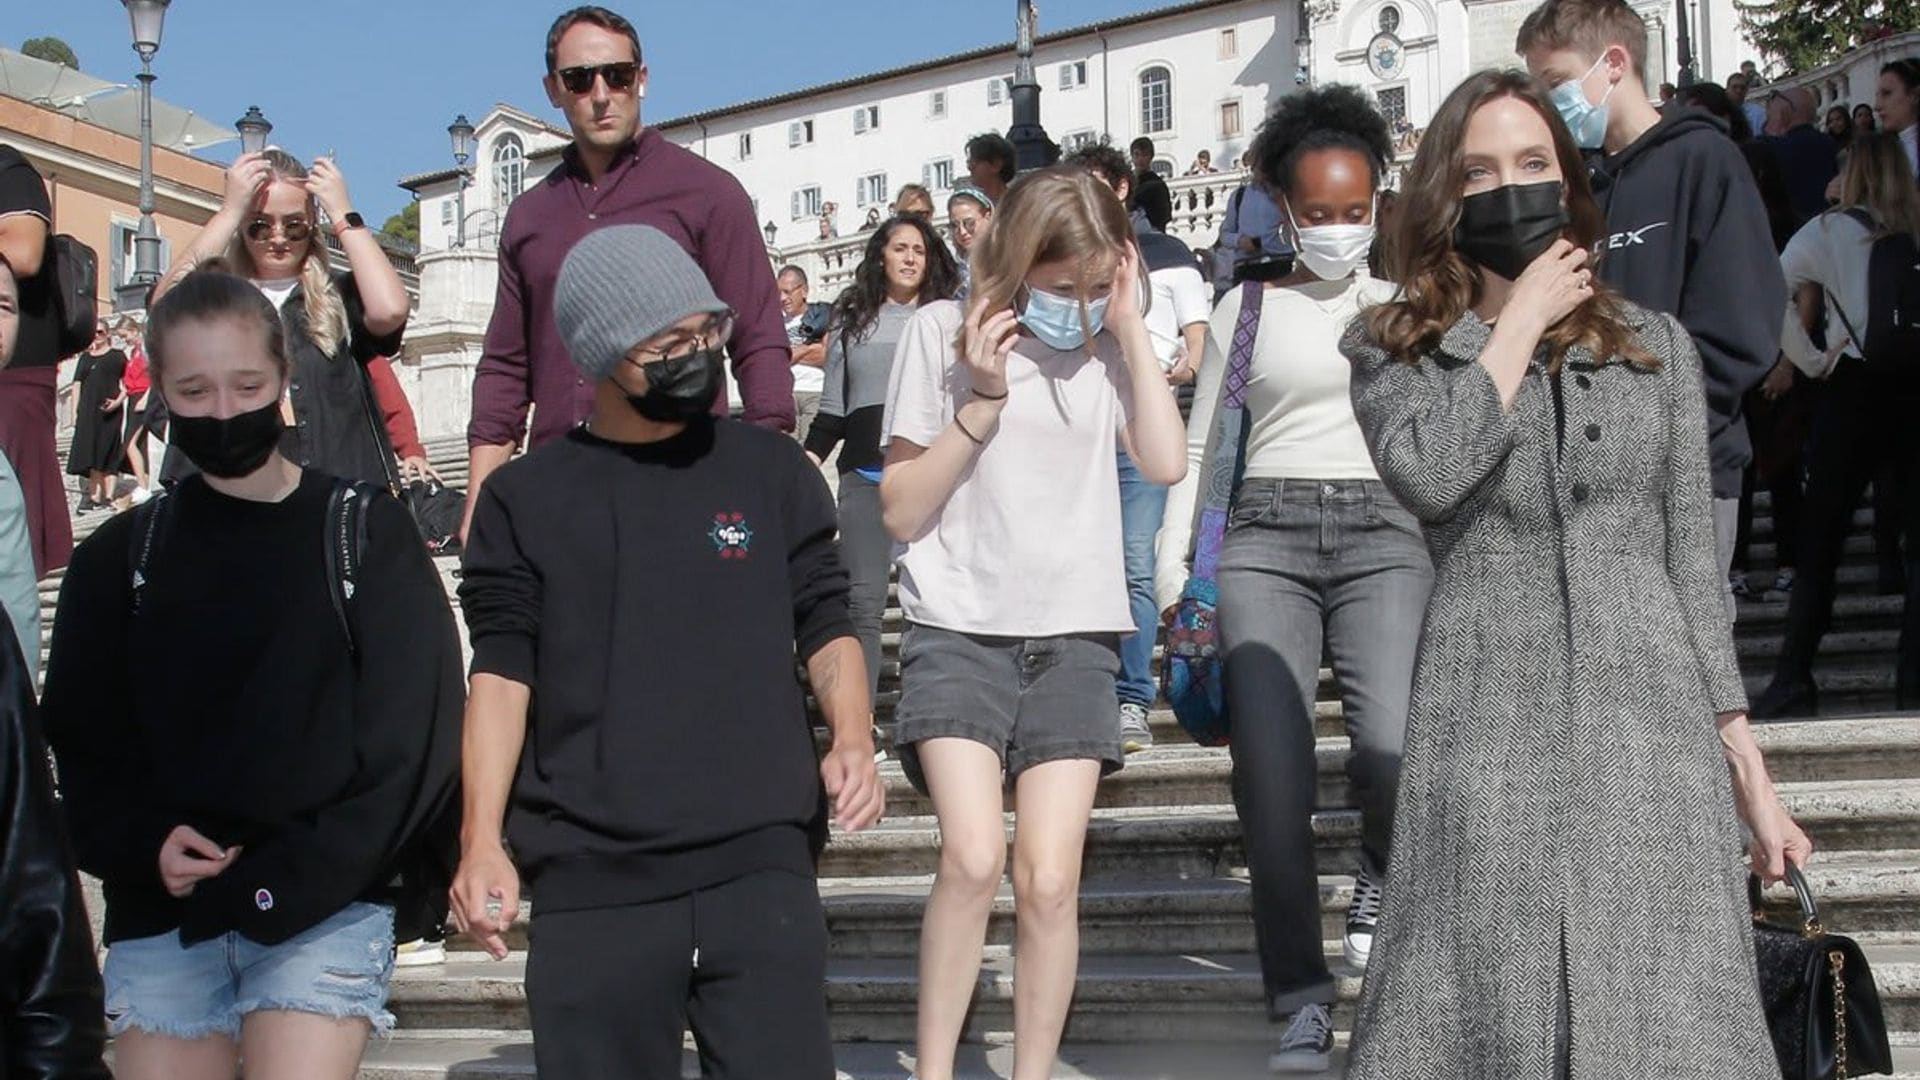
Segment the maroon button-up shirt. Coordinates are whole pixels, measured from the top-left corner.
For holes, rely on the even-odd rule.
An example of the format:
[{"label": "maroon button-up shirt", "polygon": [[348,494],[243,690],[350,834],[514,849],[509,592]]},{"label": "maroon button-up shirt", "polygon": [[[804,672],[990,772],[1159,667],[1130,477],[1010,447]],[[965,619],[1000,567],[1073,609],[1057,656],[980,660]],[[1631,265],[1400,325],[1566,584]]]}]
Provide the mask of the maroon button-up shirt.
[{"label": "maroon button-up shirt", "polygon": [[[562,165],[512,203],[499,244],[497,297],[474,382],[469,442],[473,446],[518,443],[525,432],[529,405],[536,406],[529,445],[538,447],[585,421],[592,407],[593,386],[572,363],[553,317],[553,298],[561,263],[576,242],[595,229],[620,224],[648,224],[676,240],[703,269],[716,293],[739,317],[728,349],[748,422],[790,431],[794,423],[790,349],[773,274],[748,195],[731,174],[648,129],[643,129],[597,185],[590,183],[571,146]],[[716,414],[728,410],[724,394],[715,403]]]}]

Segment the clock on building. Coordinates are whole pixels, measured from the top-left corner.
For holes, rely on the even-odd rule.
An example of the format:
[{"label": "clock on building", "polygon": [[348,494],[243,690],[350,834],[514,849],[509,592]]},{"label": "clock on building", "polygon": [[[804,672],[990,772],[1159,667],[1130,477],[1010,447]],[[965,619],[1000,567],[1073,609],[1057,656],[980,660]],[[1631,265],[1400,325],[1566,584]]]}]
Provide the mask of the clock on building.
[{"label": "clock on building", "polygon": [[1395,79],[1404,75],[1405,63],[1405,48],[1397,36],[1389,32],[1381,32],[1372,39],[1367,48],[1366,56],[1369,69],[1375,78],[1383,80]]}]

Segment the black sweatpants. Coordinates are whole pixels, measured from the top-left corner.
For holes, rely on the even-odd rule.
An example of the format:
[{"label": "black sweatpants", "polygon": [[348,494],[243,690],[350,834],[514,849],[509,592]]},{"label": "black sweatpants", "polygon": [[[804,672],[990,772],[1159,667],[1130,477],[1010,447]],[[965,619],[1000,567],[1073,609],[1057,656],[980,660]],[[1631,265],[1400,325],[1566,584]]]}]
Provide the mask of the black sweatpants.
[{"label": "black sweatpants", "polygon": [[830,1080],[835,1075],[825,997],[826,923],[813,878],[770,869],[672,899],[620,907],[553,912],[534,906],[526,981],[539,1075],[600,1080],[673,1080],[681,1076],[683,1032],[692,1027],[705,1077],[747,1080]]}]

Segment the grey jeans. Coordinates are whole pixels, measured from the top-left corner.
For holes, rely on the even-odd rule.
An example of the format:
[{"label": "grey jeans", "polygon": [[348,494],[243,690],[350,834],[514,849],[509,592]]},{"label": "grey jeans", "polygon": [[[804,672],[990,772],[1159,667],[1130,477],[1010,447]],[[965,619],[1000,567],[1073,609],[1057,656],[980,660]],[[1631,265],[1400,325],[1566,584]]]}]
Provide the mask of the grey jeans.
[{"label": "grey jeans", "polygon": [[1385,880],[1413,672],[1434,573],[1419,524],[1377,481],[1248,480],[1237,495],[1220,559],[1218,614],[1232,733],[1233,789],[1250,868],[1256,937],[1270,1015],[1277,1019],[1309,1003],[1332,1003],[1335,987],[1323,956],[1320,895],[1312,819],[1319,787],[1315,730],[1315,704],[1322,653],[1330,656],[1353,746],[1346,773],[1362,814],[1363,869],[1378,882]]},{"label": "grey jeans", "polygon": [[871,692],[877,692],[882,654],[881,637],[892,559],[892,542],[883,525],[878,484],[854,472],[843,472],[839,478],[838,519],[842,557],[850,575],[849,612],[867,664]]}]

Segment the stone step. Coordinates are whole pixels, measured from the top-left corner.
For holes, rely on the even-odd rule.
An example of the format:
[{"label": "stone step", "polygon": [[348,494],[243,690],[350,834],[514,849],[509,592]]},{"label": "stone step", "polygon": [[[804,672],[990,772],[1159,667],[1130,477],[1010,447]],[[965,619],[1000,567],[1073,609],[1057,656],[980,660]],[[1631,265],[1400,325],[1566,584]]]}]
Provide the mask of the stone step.
[{"label": "stone step", "polygon": [[[1066,1039],[1088,1042],[1256,1041],[1269,1036],[1258,962],[1251,954],[1082,956]],[[502,962],[451,960],[440,969],[401,969],[395,976],[389,1005],[403,1029],[419,1031],[450,1029],[525,1030],[528,1026],[524,986],[525,954],[517,952]],[[829,961],[827,989],[834,1040],[908,1042],[914,1039],[918,985],[915,959]],[[1920,944],[1865,944],[1890,1031],[1920,1030]],[[988,950],[965,1033],[975,1041],[1012,1031],[1012,956],[998,949]],[[1337,983],[1336,1024],[1349,1029],[1362,979],[1336,955],[1329,955]]]}]

